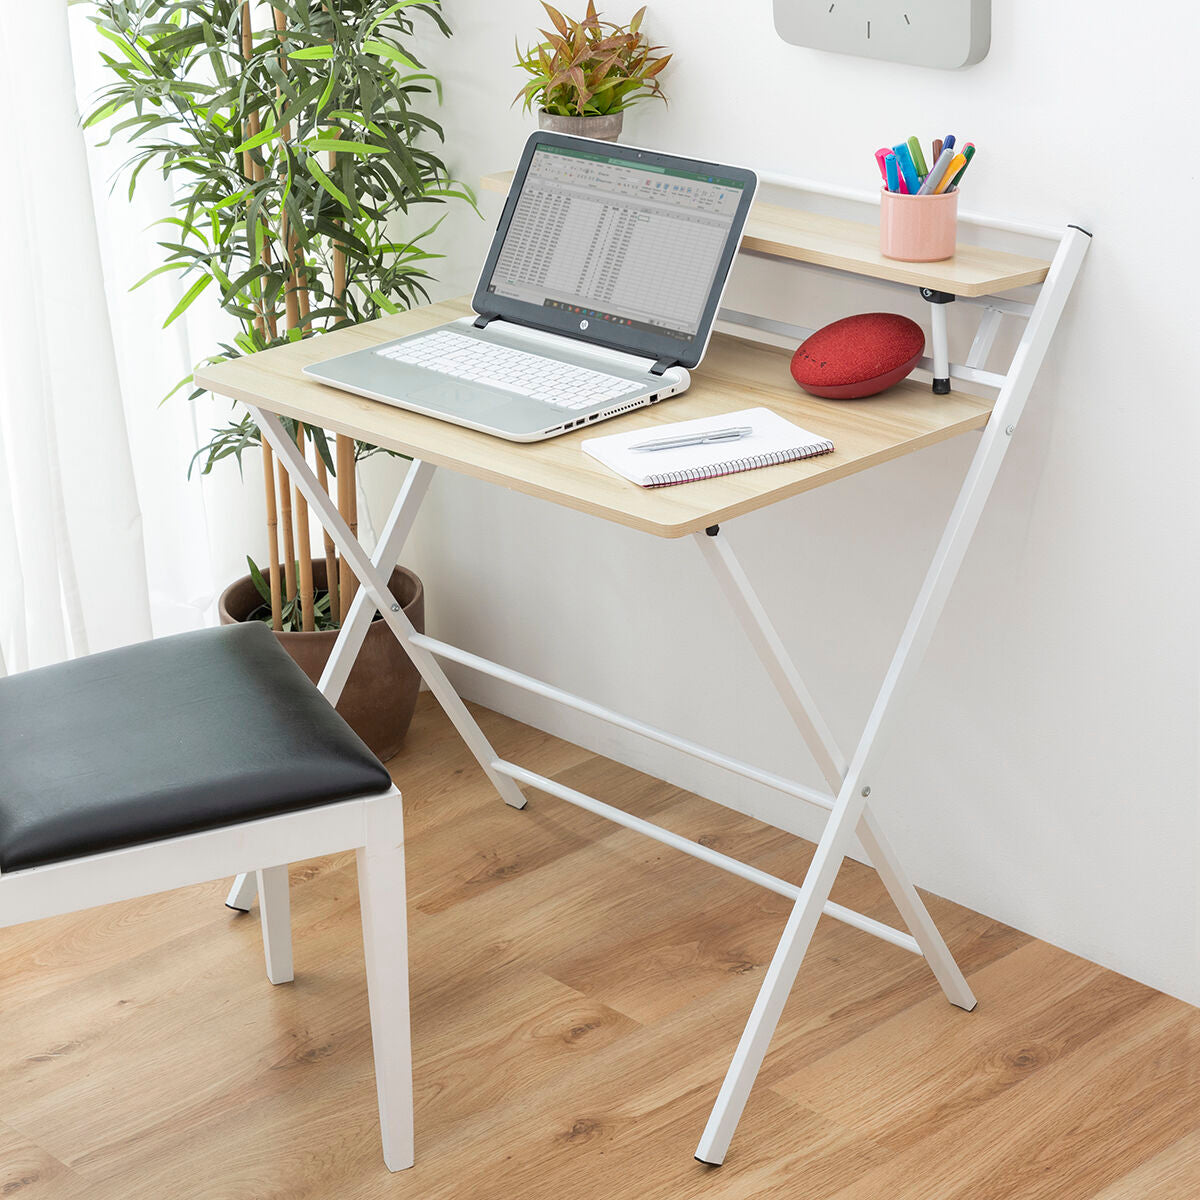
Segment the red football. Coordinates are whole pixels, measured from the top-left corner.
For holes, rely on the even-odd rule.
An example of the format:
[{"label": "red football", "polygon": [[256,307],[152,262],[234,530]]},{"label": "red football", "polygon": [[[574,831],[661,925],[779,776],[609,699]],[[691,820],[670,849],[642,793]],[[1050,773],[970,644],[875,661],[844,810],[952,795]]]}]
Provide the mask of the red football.
[{"label": "red football", "polygon": [[879,393],[906,377],[917,365],[924,352],[925,340],[921,326],[905,316],[888,313],[867,313],[841,319],[813,333],[796,351],[791,362],[792,377],[807,393],[824,398],[843,399],[863,398]]}]

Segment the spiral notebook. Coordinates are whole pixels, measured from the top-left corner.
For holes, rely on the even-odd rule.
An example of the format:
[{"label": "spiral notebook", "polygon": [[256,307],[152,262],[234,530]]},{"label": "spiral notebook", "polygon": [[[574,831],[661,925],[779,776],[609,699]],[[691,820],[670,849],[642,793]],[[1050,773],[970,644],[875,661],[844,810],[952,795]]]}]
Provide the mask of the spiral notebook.
[{"label": "spiral notebook", "polygon": [[[582,449],[605,466],[642,487],[659,487],[709,478],[814,457],[834,450],[833,442],[796,425],[767,408],[757,408],[664,425],[647,426],[613,435],[583,440]],[[653,439],[705,433],[734,426],[750,426],[754,432],[736,441],[647,452],[630,449],[635,445]]]}]

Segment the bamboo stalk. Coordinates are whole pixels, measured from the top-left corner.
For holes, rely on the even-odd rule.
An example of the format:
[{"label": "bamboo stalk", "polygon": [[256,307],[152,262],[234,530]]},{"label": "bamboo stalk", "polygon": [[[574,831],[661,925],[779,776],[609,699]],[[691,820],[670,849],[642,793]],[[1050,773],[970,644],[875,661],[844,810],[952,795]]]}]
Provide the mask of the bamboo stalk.
[{"label": "bamboo stalk", "polygon": [[[308,504],[297,490],[295,510],[296,516],[296,528],[299,557],[298,571],[299,575],[298,583],[302,620],[302,630],[311,632],[315,630],[315,603]],[[301,453],[305,452],[304,425],[297,423],[296,440]]]},{"label": "bamboo stalk", "polygon": [[[338,302],[343,302],[347,288],[347,267],[344,247],[339,243],[335,241],[332,259],[333,289],[334,295]],[[337,155],[336,151],[330,151],[328,158],[330,177],[334,175],[337,163]],[[340,131],[335,131],[332,135],[336,138],[340,136]]]},{"label": "bamboo stalk", "polygon": [[[295,597],[297,591],[295,546],[292,515],[292,490],[288,473],[280,461],[278,465],[278,480],[280,500],[283,566],[285,586],[285,601]],[[266,324],[272,340],[276,338],[278,332],[276,315],[273,308],[266,308],[265,313]],[[264,239],[262,257],[264,264],[270,266],[272,262],[271,244],[269,239]],[[263,167],[254,163],[256,177],[261,180],[265,175]],[[258,126],[257,114],[252,114],[252,124]]]},{"label": "bamboo stalk", "polygon": [[[313,567],[309,510],[307,502],[297,486],[294,493],[293,505],[296,543],[295,586],[300,605],[302,630],[315,631],[315,594],[313,580]],[[305,451],[304,440],[304,426],[297,424],[297,443],[303,455]]]},{"label": "bamboo stalk", "polygon": [[[260,438],[262,455],[268,541],[270,603],[273,629],[281,632],[283,600],[281,576],[278,519],[274,458],[269,443]],[[249,0],[243,0],[241,7],[241,44],[244,61],[249,62],[253,55],[253,35]],[[254,182],[261,178],[261,172],[249,151],[243,151],[243,172],[247,182]],[[265,340],[268,323],[263,305],[259,304],[254,323],[260,335]],[[257,113],[252,113],[247,121],[245,132],[249,138],[258,132],[259,124]],[[286,485],[282,494],[288,495]]]},{"label": "bamboo stalk", "polygon": [[272,449],[265,438],[262,442],[263,467],[266,509],[266,521],[268,538],[270,599],[272,627],[275,631],[282,631],[282,599],[280,583],[280,559],[278,537],[278,521]]},{"label": "bamboo stalk", "polygon": [[[350,438],[350,472],[348,482],[348,503],[349,517],[348,522],[352,535],[357,538],[358,531],[358,507],[356,449],[354,440]],[[360,582],[351,572],[350,579],[349,597],[346,601],[347,611],[358,589]]]},{"label": "bamboo stalk", "polygon": [[297,279],[296,254],[297,239],[290,229],[288,216],[285,211],[281,219],[281,244],[286,255],[287,280],[284,291],[286,325],[289,330],[297,327],[300,323],[300,311],[297,290],[298,283]]},{"label": "bamboo stalk", "polygon": [[280,500],[280,518],[285,589],[284,596],[285,602],[294,599],[297,593],[297,572],[292,501],[292,492],[289,476],[281,461],[278,465],[278,477]]},{"label": "bamboo stalk", "polygon": [[345,252],[340,245],[335,245],[332,261],[334,294],[339,301],[344,297],[347,285]]},{"label": "bamboo stalk", "polygon": [[[266,308],[261,297],[258,301],[256,324],[273,339],[277,336],[277,319],[273,308]],[[251,152],[246,151],[244,157],[251,181],[260,183],[265,177],[265,168],[251,156]],[[251,137],[256,136],[260,130],[261,125],[258,112],[250,113],[247,122],[247,131]],[[264,239],[261,257],[263,264],[269,267],[273,260],[270,239]],[[253,232],[247,227],[247,237],[249,244],[253,244]]]},{"label": "bamboo stalk", "polygon": [[[288,581],[299,598],[302,631],[315,631],[315,607],[309,514],[308,504],[297,487],[291,501],[295,517],[296,548],[298,561],[292,568],[297,578]],[[281,215],[280,245],[285,256],[286,280],[284,292],[287,330],[297,329],[300,324],[300,306],[297,292],[296,237],[289,227],[289,219],[286,210]],[[273,25],[281,40],[286,30],[286,16],[280,9],[273,7]],[[301,453],[305,452],[304,426],[297,422],[296,440]],[[285,123],[280,130],[280,141],[285,146],[290,140],[290,123]],[[280,49],[279,60],[281,70],[286,74],[288,67],[287,56]],[[277,87],[277,102],[282,94]]]},{"label": "bamboo stalk", "polygon": [[[338,434],[336,438],[337,492],[338,509],[351,531],[352,535],[357,536],[357,507],[355,443],[353,438]],[[347,288],[347,266],[344,248],[335,241],[332,258],[333,292],[338,303],[344,301]],[[348,613],[358,582],[343,555],[339,571],[340,612],[344,615]],[[332,176],[337,164],[337,152],[329,151],[329,169]]]},{"label": "bamboo stalk", "polygon": [[[287,283],[285,287],[285,305],[288,330],[295,328],[300,324],[300,310],[297,288],[298,283],[296,259],[297,239],[290,229],[288,213],[285,208],[281,215],[280,243],[287,257]],[[273,8],[274,27],[281,40],[286,30],[286,16],[279,8]],[[290,122],[285,122],[281,128],[280,139],[282,143],[290,143],[291,129]],[[281,50],[279,54],[280,69],[286,74],[288,67],[287,55]],[[276,88],[277,101],[281,95],[280,89]]]},{"label": "bamboo stalk", "polygon": [[[264,340],[273,339],[277,336],[277,320],[273,311],[266,308],[261,292],[255,299],[255,325]],[[259,182],[266,176],[262,165],[252,159],[251,154],[248,150],[243,156],[248,180],[252,182]],[[247,120],[246,129],[248,136],[253,137],[260,131],[260,121],[257,113],[251,113]],[[269,241],[264,241],[261,257],[263,263],[269,267],[272,261],[271,249]],[[252,244],[253,234],[247,227],[247,240]]]},{"label": "bamboo stalk", "polygon": [[[289,601],[296,596],[296,568],[292,513],[292,492],[290,476],[280,461],[277,465],[280,506],[284,589],[284,602]],[[268,308],[264,312],[265,323],[272,341],[277,335],[277,324],[274,312]],[[271,261],[270,242],[264,242],[262,257],[264,263],[269,265]],[[261,178],[262,168],[256,165],[256,172]]]},{"label": "bamboo stalk", "polygon": [[[243,0],[241,7],[241,45],[243,58],[247,63],[253,55],[253,41],[251,21],[251,12],[249,0]],[[250,151],[246,149],[243,153],[243,173],[247,180],[253,180],[253,161]]]},{"label": "bamboo stalk", "polygon": [[[340,604],[340,593],[338,565],[335,545],[327,529],[323,529],[326,572],[326,583],[330,604],[330,620],[336,626],[340,626],[342,619]],[[316,466],[318,481],[328,495],[329,485],[328,475],[324,460],[317,450],[316,457]]]},{"label": "bamboo stalk", "polygon": [[[339,433],[336,437],[337,503],[339,512],[349,527],[353,536],[357,536],[356,504],[352,509],[351,502],[356,489],[354,448],[354,439]],[[340,598],[339,611],[343,616],[348,613],[357,582],[346,558],[342,556],[340,564],[339,583]]]},{"label": "bamboo stalk", "polygon": [[300,302],[298,292],[299,285],[296,254],[297,250],[297,239],[289,229],[289,221],[285,211],[282,220],[282,229],[283,241],[288,253],[288,280],[285,290],[285,304],[288,330],[299,327],[301,322]]},{"label": "bamboo stalk", "polygon": [[308,276],[303,251],[299,250],[297,256],[297,274],[299,285],[298,295],[300,314],[300,324],[306,327],[309,323],[310,305],[310,299],[308,287]]}]

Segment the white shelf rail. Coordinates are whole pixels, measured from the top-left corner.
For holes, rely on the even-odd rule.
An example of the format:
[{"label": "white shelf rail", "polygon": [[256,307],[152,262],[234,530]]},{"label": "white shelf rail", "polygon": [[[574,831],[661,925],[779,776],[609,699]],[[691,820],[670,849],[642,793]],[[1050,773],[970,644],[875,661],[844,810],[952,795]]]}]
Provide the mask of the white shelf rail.
[{"label": "white shelf rail", "polygon": [[[880,202],[879,191],[839,186],[775,171],[758,171],[759,181],[767,185],[878,206]],[[1037,238],[1056,243],[1061,239],[1063,226],[1052,226],[1014,220],[964,209],[958,209],[958,219],[978,227]]]}]

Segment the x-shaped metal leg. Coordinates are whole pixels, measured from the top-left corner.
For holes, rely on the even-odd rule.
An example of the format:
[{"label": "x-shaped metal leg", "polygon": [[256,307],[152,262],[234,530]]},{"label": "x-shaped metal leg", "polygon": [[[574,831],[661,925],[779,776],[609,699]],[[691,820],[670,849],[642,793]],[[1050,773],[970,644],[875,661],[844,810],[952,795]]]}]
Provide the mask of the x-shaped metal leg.
[{"label": "x-shaped metal leg", "polygon": [[[836,795],[835,803],[695,1154],[700,1161],[721,1164],[835,879],[857,829],[865,847],[951,1002],[971,1008],[975,1001],[910,882],[905,877],[867,809],[868,774],[878,759],[897,704],[914,678],[964,558],[1091,238],[1078,227],[1070,227],[1060,244],[1022,336],[911,613],[852,758],[845,763],[735,558],[718,536],[696,535],[703,551]],[[995,328],[990,324],[972,351],[984,355]]]},{"label": "x-shaped metal leg", "polygon": [[696,1153],[697,1160],[714,1165],[722,1162],[795,979],[856,829],[862,844],[950,1002],[970,1012],[977,1001],[913,885],[883,835],[866,802],[871,787],[859,784],[869,744],[861,746],[852,781],[851,770],[733,551],[716,527],[695,537],[699,547],[837,799],[762,986]]},{"label": "x-shaped metal leg", "polygon": [[[710,534],[695,536],[725,595],[801,733],[834,796],[839,794],[847,774],[847,763],[727,540],[715,528]],[[857,830],[859,839],[950,1002],[970,1012],[977,1002],[912,883],[883,834],[870,806],[865,803]]]},{"label": "x-shaped metal leg", "polygon": [[382,532],[374,561],[366,552],[315,475],[304,456],[274,414],[250,408],[262,432],[362,585],[322,676],[321,685],[332,698],[339,694],[373,615],[371,609],[377,610],[403,645],[427,685],[504,800],[512,807],[522,808],[527,801],[515,782],[491,769],[497,755],[449,681],[436,658],[413,641],[416,631],[388,589],[390,574],[425,493],[434,468],[428,464],[414,460],[406,482]]},{"label": "x-shaped metal leg", "polygon": [[[523,808],[527,799],[513,780],[490,769],[497,755],[433,656],[408,641],[416,631],[387,589],[391,573],[399,558],[432,478],[434,466],[414,459],[370,559],[350,530],[325,489],[321,487],[303,455],[275,415],[251,409],[263,433],[361,582],[317,686],[333,705],[337,703],[376,612],[381,612],[426,682],[506,803],[515,808]],[[248,910],[257,891],[254,876],[246,874],[235,879],[225,904],[240,911]]]}]

